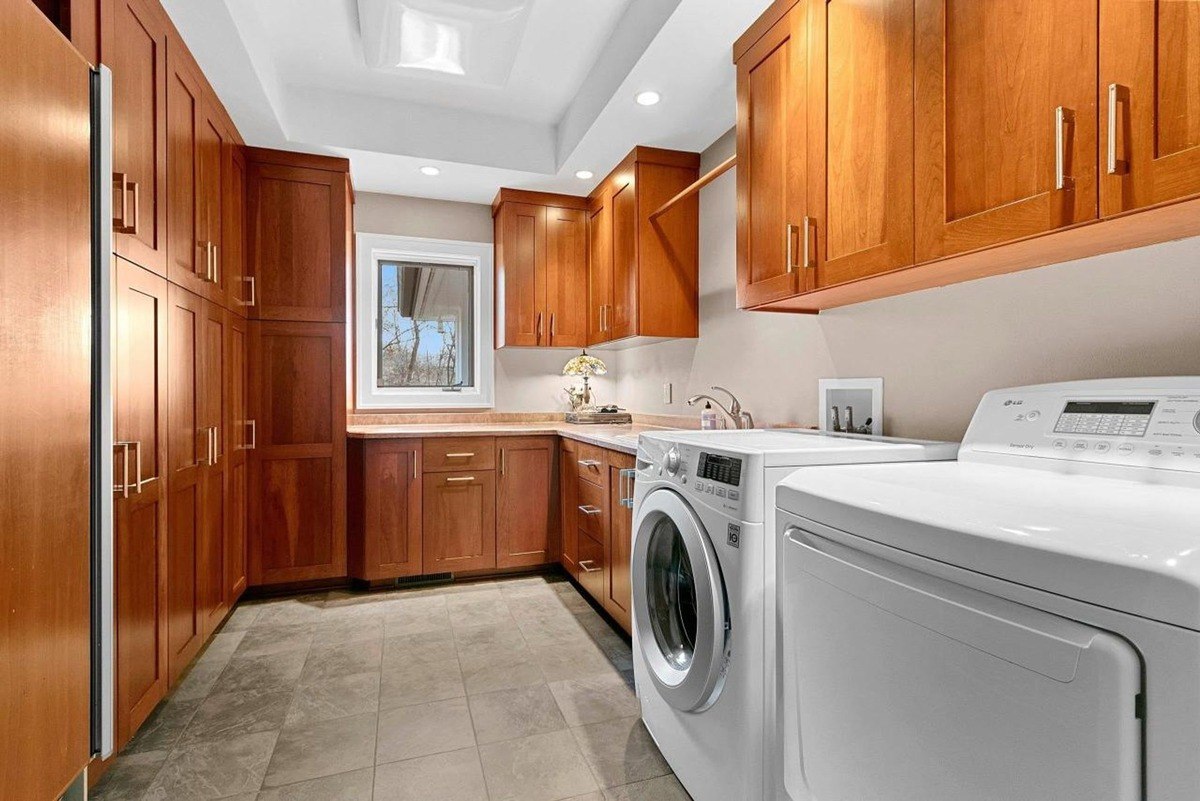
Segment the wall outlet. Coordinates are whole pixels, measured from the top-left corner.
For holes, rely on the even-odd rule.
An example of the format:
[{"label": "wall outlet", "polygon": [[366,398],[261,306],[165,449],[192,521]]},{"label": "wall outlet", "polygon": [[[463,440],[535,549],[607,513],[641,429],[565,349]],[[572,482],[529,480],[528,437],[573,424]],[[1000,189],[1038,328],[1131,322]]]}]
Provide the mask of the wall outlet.
[{"label": "wall outlet", "polygon": [[670,405],[673,401],[672,383],[668,382],[663,384],[663,403],[666,405]]}]

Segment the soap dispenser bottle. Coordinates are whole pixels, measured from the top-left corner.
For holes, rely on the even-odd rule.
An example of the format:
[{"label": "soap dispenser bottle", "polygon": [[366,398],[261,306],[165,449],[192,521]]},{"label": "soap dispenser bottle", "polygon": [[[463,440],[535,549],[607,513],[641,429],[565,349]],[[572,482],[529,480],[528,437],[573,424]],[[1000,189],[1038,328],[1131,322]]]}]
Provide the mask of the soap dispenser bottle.
[{"label": "soap dispenser bottle", "polygon": [[701,430],[714,430],[718,428],[718,419],[716,411],[712,407],[711,402],[706,402],[705,406],[701,413]]}]

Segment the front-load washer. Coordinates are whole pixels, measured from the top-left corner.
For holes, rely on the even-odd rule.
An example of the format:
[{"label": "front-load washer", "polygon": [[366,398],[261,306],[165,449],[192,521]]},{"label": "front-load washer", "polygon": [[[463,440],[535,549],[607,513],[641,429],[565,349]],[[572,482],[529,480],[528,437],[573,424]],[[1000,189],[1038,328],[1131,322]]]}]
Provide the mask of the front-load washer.
[{"label": "front-load washer", "polygon": [[773,763],[767,744],[775,742],[776,642],[774,538],[774,487],[781,479],[803,466],[955,458],[957,444],[826,434],[806,430],[732,431],[643,433],[640,437],[634,498],[634,528],[631,567],[635,682],[645,724],[684,787],[696,801],[756,800],[776,797]]},{"label": "front-load washer", "polygon": [[955,463],[813,468],[795,473],[777,489],[781,543],[785,684],[787,788],[792,797],[827,801],[1196,801],[1200,793],[1200,377],[1088,381],[996,391],[983,397]]}]

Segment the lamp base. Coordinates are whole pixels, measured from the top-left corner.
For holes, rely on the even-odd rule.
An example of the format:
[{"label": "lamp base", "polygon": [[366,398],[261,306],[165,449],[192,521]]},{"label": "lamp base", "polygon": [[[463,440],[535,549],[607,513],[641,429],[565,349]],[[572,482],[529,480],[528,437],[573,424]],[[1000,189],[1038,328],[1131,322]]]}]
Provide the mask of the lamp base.
[{"label": "lamp base", "polygon": [[576,424],[628,424],[632,422],[631,414],[627,412],[607,412],[578,410],[566,413],[566,422]]}]

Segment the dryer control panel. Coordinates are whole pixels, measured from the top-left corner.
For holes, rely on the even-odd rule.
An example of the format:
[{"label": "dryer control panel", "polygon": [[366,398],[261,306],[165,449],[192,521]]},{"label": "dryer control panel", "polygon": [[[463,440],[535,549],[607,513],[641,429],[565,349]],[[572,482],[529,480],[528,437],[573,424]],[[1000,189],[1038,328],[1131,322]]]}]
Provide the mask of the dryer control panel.
[{"label": "dryer control panel", "polygon": [[959,457],[971,452],[1030,456],[1102,464],[1200,472],[1200,377],[1178,378],[1102,380],[1001,390],[988,393],[977,408]]}]

